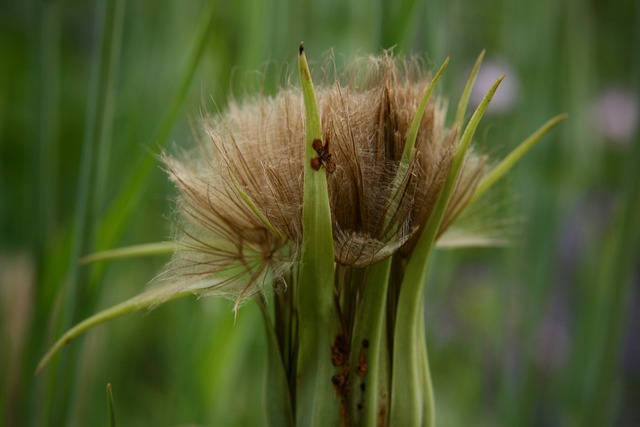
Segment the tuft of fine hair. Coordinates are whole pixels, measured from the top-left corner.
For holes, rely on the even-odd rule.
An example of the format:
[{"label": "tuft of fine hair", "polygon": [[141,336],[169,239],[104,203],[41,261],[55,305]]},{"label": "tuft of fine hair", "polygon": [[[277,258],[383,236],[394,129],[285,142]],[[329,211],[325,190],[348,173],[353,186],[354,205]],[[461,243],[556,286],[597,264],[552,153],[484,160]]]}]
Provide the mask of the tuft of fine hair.
[{"label": "tuft of fine hair", "polygon": [[[161,278],[178,283],[178,289],[190,289],[197,293],[223,295],[240,302],[270,285],[285,279],[297,261],[302,240],[302,219],[305,122],[303,98],[299,88],[285,88],[273,97],[256,97],[243,102],[232,102],[224,113],[204,118],[202,137],[198,146],[176,157],[165,156],[164,160],[170,177],[178,189],[176,232],[177,250]],[[429,219],[446,179],[456,147],[457,130],[445,127],[446,102],[441,98],[431,99],[419,126],[415,148],[408,165],[401,164],[403,150],[418,104],[430,80],[417,58],[401,59],[388,53],[354,60],[344,73],[316,87],[316,94],[323,130],[323,141],[330,151],[336,170],[327,171],[333,226],[335,262],[344,265],[362,267],[377,263],[397,253],[409,256],[422,229]],[[449,208],[445,215],[441,232],[457,217],[471,196],[484,170],[485,159],[470,152],[466,159]]]}]

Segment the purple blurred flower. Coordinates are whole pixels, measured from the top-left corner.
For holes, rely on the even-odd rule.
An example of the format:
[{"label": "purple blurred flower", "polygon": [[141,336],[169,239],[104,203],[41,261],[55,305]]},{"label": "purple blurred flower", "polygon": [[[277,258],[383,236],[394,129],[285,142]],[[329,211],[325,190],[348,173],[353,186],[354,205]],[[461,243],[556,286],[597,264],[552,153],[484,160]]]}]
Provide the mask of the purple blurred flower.
[{"label": "purple blurred flower", "polygon": [[518,102],[520,89],[520,83],[517,72],[507,60],[501,58],[487,59],[477,74],[476,81],[471,93],[470,102],[474,107],[480,104],[485,94],[498,77],[502,75],[506,75],[505,79],[496,93],[487,111],[487,114],[503,114],[512,110]]}]

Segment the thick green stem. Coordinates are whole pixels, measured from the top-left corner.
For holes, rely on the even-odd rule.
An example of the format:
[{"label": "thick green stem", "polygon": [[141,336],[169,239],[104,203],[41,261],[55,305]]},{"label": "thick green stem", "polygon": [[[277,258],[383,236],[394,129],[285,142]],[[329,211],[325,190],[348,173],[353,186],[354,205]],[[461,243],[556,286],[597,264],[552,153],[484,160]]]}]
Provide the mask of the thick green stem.
[{"label": "thick green stem", "polygon": [[265,384],[265,425],[269,427],[293,427],[294,423],[293,412],[288,382],[282,355],[278,343],[278,339],[272,321],[265,304],[262,300],[258,300],[258,304],[261,310],[265,327],[266,336],[267,352],[266,358],[267,362]]},{"label": "thick green stem", "polygon": [[350,418],[352,425],[371,426],[378,425],[381,418],[386,419],[389,410],[390,378],[390,366],[387,327],[387,298],[392,257],[372,266],[367,269],[362,299],[358,306],[352,334],[351,345],[349,388],[350,392]]}]

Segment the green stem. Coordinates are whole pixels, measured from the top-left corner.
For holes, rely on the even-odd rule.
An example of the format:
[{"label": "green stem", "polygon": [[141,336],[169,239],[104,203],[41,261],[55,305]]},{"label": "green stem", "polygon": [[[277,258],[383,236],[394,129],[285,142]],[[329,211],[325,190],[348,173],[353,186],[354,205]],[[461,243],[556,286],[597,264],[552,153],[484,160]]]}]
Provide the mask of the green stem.
[{"label": "green stem", "polygon": [[367,269],[362,299],[358,307],[351,342],[350,373],[349,379],[350,401],[350,418],[352,425],[372,426],[377,425],[381,417],[388,413],[389,399],[390,366],[388,345],[387,324],[387,297],[392,259],[391,257]]},{"label": "green stem", "polygon": [[265,384],[265,425],[276,427],[294,427],[293,411],[290,396],[289,387],[282,356],[278,343],[278,339],[271,319],[265,304],[262,300],[257,300],[258,304],[261,310],[263,317],[266,335],[267,353],[266,357],[267,361]]}]

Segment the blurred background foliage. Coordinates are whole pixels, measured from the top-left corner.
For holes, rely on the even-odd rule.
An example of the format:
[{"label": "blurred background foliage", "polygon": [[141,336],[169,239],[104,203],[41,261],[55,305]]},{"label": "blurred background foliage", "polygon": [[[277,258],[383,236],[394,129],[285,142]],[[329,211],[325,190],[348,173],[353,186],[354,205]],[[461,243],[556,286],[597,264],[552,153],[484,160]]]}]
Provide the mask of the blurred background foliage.
[{"label": "blurred background foliage", "polygon": [[377,53],[393,46],[396,53],[417,53],[433,66],[452,56],[440,92],[455,102],[474,58],[486,47],[487,59],[478,86],[506,71],[508,76],[478,134],[477,147],[499,158],[550,117],[565,111],[571,116],[527,157],[486,205],[504,220],[517,223],[508,249],[439,251],[432,260],[426,303],[428,339],[440,426],[560,426],[640,426],[640,195],[638,121],[638,93],[640,73],[640,6],[636,0],[447,1],[331,0],[320,2],[283,0],[147,1],[3,0],[0,21],[0,423],[8,426],[107,425],[106,384],[112,382],[117,420],[125,426],[261,425],[265,341],[258,308],[249,303],[234,321],[229,301],[187,299],[103,325],[67,347],[39,377],[32,376],[38,359],[61,332],[90,313],[138,293],[159,270],[167,258],[145,258],[82,266],[77,258],[101,249],[165,240],[170,236],[172,190],[155,156],[162,150],[191,145],[200,115],[224,109],[230,97],[272,92],[287,81],[298,84],[291,66],[301,39],[318,66],[333,48],[338,68],[353,55]]}]

